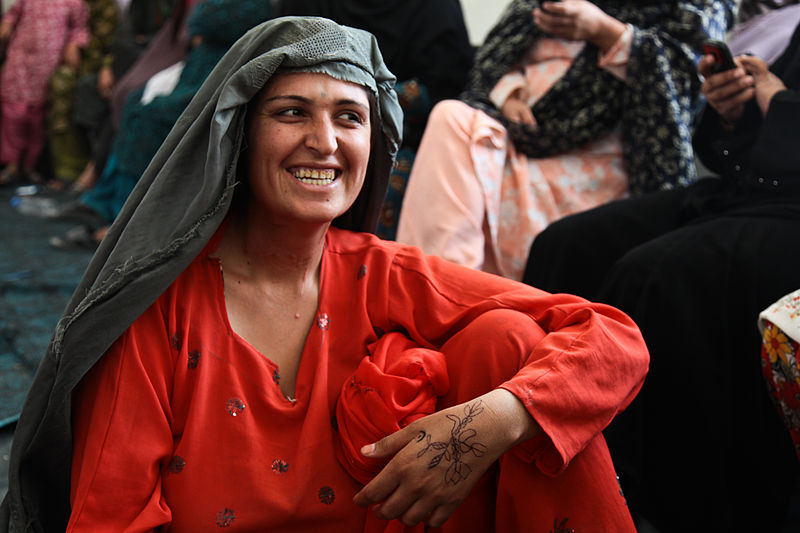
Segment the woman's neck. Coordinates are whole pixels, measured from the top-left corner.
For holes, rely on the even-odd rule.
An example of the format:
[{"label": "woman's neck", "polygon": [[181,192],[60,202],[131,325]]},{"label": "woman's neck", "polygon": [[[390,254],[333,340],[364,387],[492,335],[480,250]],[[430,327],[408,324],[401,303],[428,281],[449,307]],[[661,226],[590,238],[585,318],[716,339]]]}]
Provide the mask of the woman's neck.
[{"label": "woman's neck", "polygon": [[248,216],[243,212],[240,216],[234,216],[217,253],[223,261],[223,265],[226,270],[233,268],[239,276],[244,276],[258,285],[269,284],[278,284],[288,288],[294,286],[302,292],[304,288],[317,282],[328,224],[273,223],[258,216]]}]

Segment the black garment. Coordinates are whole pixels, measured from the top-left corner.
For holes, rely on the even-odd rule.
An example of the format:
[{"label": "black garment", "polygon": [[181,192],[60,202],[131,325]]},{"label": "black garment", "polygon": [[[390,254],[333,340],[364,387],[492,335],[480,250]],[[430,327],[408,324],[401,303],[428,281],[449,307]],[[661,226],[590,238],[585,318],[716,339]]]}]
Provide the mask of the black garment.
[{"label": "black garment", "polygon": [[651,369],[643,389],[628,411],[617,417],[605,433],[632,510],[644,515],[661,531],[779,531],[792,489],[800,478],[800,470],[789,435],[770,400],[760,370],[760,339],[756,324],[759,312],[800,285],[795,248],[800,226],[800,26],[786,52],[771,68],[790,89],[775,95],[765,118],[752,102],[734,132],[728,134],[720,127],[718,115],[708,107],[695,136],[695,146],[705,165],[722,177],[704,179],[686,189],[657,193],[612,203],[556,222],[538,236],[532,248],[524,281],[551,292],[572,292],[619,307],[633,317],[642,330],[651,353]]},{"label": "black garment", "polygon": [[[459,0],[283,0],[277,8],[277,15],[320,16],[329,18],[341,24],[367,30],[376,37],[386,64],[400,82],[415,79],[427,89],[431,99],[431,105],[445,98],[455,98],[463,88],[473,59],[473,49],[470,44]],[[403,146],[418,147],[425,125],[423,121],[420,125],[404,123]]]}]

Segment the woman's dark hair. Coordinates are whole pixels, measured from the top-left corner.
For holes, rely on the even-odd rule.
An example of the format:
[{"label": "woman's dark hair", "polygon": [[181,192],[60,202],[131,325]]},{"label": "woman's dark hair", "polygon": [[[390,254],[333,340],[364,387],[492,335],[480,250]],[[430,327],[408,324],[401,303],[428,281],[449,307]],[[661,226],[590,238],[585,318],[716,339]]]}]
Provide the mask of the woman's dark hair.
[{"label": "woman's dark hair", "polygon": [[737,18],[739,23],[743,22],[751,18],[764,12],[782,8],[790,5],[797,4],[800,0],[742,0],[739,6]]}]

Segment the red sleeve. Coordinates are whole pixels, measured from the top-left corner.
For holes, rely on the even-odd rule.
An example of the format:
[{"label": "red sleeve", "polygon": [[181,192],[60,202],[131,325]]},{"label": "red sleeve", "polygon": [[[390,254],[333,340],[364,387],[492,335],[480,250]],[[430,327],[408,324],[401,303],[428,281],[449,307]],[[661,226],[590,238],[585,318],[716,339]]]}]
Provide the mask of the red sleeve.
[{"label": "red sleeve", "polygon": [[[173,364],[165,320],[157,302],[149,309],[121,336],[81,382],[73,399],[73,455],[71,481],[71,514],[67,531],[96,532],[123,531],[150,531],[171,522],[171,513],[161,493],[161,474],[172,455],[173,441],[169,392],[173,371]],[[129,446],[134,438],[137,445]]]},{"label": "red sleeve", "polygon": [[[531,335],[542,335],[537,325],[546,333],[530,353],[509,353],[520,369],[514,377],[500,385],[520,399],[548,437],[531,441],[518,449],[546,473],[557,474],[630,403],[642,386],[649,365],[649,354],[638,328],[628,316],[613,307],[588,302],[576,296],[561,294],[553,295],[517,282],[461,267],[434,257],[426,257],[412,248],[403,248],[394,256],[387,280],[383,280],[386,288],[388,308],[384,310],[393,326],[405,329],[411,338],[425,346],[440,349],[447,340],[477,318],[493,309],[513,310],[531,318]],[[459,383],[459,376],[450,374],[450,383]],[[468,367],[470,372],[482,372],[481,368]],[[475,339],[475,349],[480,350],[480,339]],[[480,353],[471,359],[480,361]]]},{"label": "red sleeve", "polygon": [[77,3],[75,9],[71,12],[69,24],[70,30],[67,42],[76,44],[81,47],[85,47],[89,42],[90,38],[89,21],[89,10],[85,2],[81,1]]}]

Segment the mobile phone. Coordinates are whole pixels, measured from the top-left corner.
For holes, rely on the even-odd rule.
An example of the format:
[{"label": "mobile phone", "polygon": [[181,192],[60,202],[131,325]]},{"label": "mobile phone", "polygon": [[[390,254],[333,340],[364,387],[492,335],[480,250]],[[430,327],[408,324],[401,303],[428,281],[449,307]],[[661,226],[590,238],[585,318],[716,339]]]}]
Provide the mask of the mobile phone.
[{"label": "mobile phone", "polygon": [[716,73],[736,68],[736,66],[731,53],[726,43],[716,40],[708,40],[703,43],[703,53],[705,54],[714,56],[715,62],[711,70]]}]

